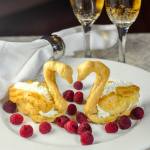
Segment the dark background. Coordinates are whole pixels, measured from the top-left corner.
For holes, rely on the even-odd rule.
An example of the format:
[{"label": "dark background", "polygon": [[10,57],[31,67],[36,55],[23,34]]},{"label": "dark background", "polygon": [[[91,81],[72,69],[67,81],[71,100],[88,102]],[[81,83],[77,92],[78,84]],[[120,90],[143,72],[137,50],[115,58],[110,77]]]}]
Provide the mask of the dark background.
[{"label": "dark background", "polygon": [[[75,17],[73,13],[70,5],[69,0],[0,0],[0,36],[15,35],[42,35],[46,34],[70,27],[74,26],[79,25],[79,24]],[[139,15],[138,18],[135,23],[131,27],[129,31],[130,32],[150,32],[150,0],[142,0],[142,7]],[[101,15],[96,22],[98,24],[109,24],[111,23],[108,18],[105,11],[105,7]]]}]

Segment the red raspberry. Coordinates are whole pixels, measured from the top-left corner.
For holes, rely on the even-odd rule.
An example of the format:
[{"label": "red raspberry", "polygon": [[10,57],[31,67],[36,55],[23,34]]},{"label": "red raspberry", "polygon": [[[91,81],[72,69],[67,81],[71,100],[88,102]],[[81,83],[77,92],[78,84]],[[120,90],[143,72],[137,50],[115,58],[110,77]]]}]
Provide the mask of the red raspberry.
[{"label": "red raspberry", "polygon": [[87,116],[83,113],[81,112],[77,112],[76,117],[77,122],[79,123],[88,122]]},{"label": "red raspberry", "polygon": [[83,102],[83,93],[79,91],[74,94],[74,99],[73,97],[74,102],[76,102],[78,104],[82,104]]},{"label": "red raspberry", "polygon": [[108,133],[116,133],[118,130],[118,126],[116,122],[110,122],[106,124],[105,127],[105,131]]},{"label": "red raspberry", "polygon": [[124,130],[130,128],[131,126],[131,121],[129,117],[124,115],[125,116],[121,116],[118,120],[118,124],[121,130],[122,129]]},{"label": "red raspberry", "polygon": [[8,113],[12,113],[16,112],[16,104],[10,101],[8,101],[3,104],[3,109]]},{"label": "red raspberry", "polygon": [[83,132],[80,136],[80,140],[83,146],[84,145],[89,145],[93,144],[94,140],[94,138],[91,132],[87,131],[85,132]]},{"label": "red raspberry", "polygon": [[49,133],[51,131],[51,127],[52,128],[50,123],[46,122],[41,122],[43,123],[40,123],[39,127],[39,131],[43,134]]},{"label": "red raspberry", "polygon": [[32,136],[33,134],[33,129],[31,125],[23,125],[20,129],[20,136],[25,137],[23,138],[28,138]]},{"label": "red raspberry", "polygon": [[131,118],[134,119],[138,120],[143,118],[144,116],[144,112],[143,108],[139,107],[134,108],[131,112]]},{"label": "red raspberry", "polygon": [[70,115],[74,115],[77,111],[76,105],[72,104],[69,104],[67,109],[67,113]]},{"label": "red raspberry", "polygon": [[72,102],[73,101],[74,93],[72,90],[66,90],[63,94],[64,99],[65,99],[70,102]]},{"label": "red raspberry", "polygon": [[12,114],[10,117],[10,122],[15,125],[20,125],[23,121],[24,118],[23,117],[21,114],[15,113],[16,114]]},{"label": "red raspberry", "polygon": [[70,120],[67,116],[63,115],[61,116],[56,118],[55,121],[55,122],[58,126],[63,128],[66,123]]},{"label": "red raspberry", "polygon": [[76,81],[73,85],[73,87],[77,90],[81,90],[83,87],[83,83],[80,81]]},{"label": "red raspberry", "polygon": [[78,134],[82,134],[84,132],[88,131],[92,133],[92,129],[90,125],[86,122],[84,122],[80,124],[78,128]]},{"label": "red raspberry", "polygon": [[70,133],[77,133],[78,127],[78,126],[77,122],[76,122],[72,120],[68,121],[64,126],[64,127],[66,130],[67,131]]}]

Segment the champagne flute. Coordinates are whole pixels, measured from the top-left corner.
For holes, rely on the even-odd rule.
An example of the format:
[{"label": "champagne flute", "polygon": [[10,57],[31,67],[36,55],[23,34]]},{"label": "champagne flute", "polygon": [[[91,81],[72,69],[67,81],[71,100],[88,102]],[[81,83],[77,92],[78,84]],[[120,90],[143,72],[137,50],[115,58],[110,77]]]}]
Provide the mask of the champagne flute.
[{"label": "champagne flute", "polygon": [[91,57],[90,42],[90,35],[91,27],[92,25],[95,21],[100,15],[101,14],[104,3],[104,0],[70,0],[71,5],[73,9],[73,11],[78,20],[81,24],[83,27],[84,34],[85,40],[85,57]]},{"label": "champagne flute", "polygon": [[119,56],[118,61],[125,63],[126,61],[125,53],[126,37],[127,33],[129,28],[136,19],[139,13],[141,4],[141,0],[105,0],[105,4],[107,13],[110,19],[116,26],[118,31],[119,39],[119,52],[118,50]]}]

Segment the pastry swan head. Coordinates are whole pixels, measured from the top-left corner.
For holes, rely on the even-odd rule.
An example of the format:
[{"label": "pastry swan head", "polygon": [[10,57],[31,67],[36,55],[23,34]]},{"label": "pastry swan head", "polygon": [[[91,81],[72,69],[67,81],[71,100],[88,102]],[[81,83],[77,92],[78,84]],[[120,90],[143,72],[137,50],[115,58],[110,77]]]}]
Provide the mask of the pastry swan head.
[{"label": "pastry swan head", "polygon": [[78,66],[78,80],[84,80],[90,73],[94,72],[96,74],[96,78],[92,87],[90,91],[90,93],[87,99],[86,103],[84,107],[84,112],[85,112],[87,116],[97,112],[97,110],[96,106],[103,92],[104,88],[105,85],[109,77],[110,72],[108,67],[103,64],[102,62],[98,61],[86,61],[84,62]]},{"label": "pastry swan head", "polygon": [[57,73],[64,79],[67,81],[69,82],[67,83],[72,83],[73,80],[72,77],[73,72],[71,67],[70,66],[65,64],[61,62],[55,61],[49,61],[45,63],[43,69],[44,78],[46,83],[48,87],[48,89],[49,91],[52,96],[55,103],[55,107],[59,112],[64,113],[66,112],[68,104],[67,103],[60,92],[56,82],[55,75]]}]

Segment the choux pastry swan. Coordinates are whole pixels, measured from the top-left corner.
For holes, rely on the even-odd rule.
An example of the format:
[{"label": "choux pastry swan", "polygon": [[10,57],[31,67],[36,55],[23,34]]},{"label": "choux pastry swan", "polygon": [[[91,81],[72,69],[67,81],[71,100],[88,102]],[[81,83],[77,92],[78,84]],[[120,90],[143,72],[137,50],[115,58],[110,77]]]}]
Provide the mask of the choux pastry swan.
[{"label": "choux pastry swan", "polygon": [[28,82],[18,82],[13,85],[9,88],[9,97],[11,101],[17,104],[17,107],[19,111],[28,116],[31,117],[32,120],[36,122],[48,121],[53,122],[55,118],[63,114],[65,114],[68,104],[67,103],[62,96],[59,91],[57,84],[56,85],[55,73],[57,73],[64,79],[68,81],[68,83],[72,83],[72,74],[73,72],[71,67],[63,63],[56,61],[49,61],[44,64],[43,71],[44,78],[45,82],[30,81]]},{"label": "choux pastry swan", "polygon": [[[84,107],[84,113],[86,114],[90,121],[94,122],[92,123],[102,124],[113,121],[115,121],[119,116],[124,115],[129,115],[134,106],[138,103],[139,99],[139,90],[140,90],[138,86],[132,84],[128,84],[118,83],[114,81],[108,81],[110,72],[109,68],[101,62],[99,61],[86,61],[84,62],[78,66],[78,80],[84,80],[89,74],[93,72],[96,73],[96,78],[92,88],[91,87],[90,93],[86,101],[86,103]],[[109,91],[110,88],[112,88],[112,91]],[[111,87],[113,84],[113,88]]]}]

